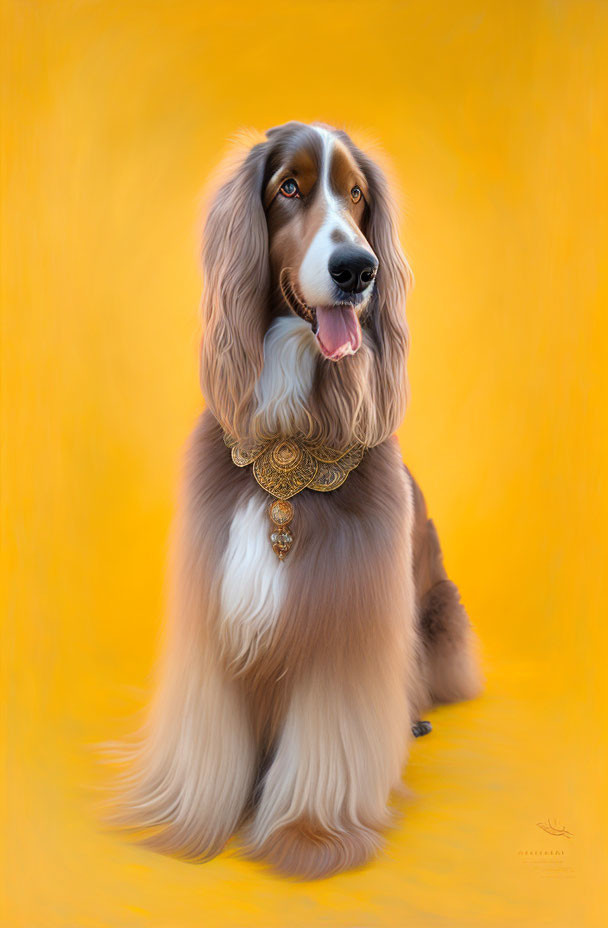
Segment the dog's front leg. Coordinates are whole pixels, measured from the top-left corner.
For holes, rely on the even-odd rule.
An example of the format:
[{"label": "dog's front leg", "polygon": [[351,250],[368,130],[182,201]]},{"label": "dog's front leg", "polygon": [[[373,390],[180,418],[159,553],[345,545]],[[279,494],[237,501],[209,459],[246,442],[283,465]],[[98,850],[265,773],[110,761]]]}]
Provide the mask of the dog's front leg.
[{"label": "dog's front leg", "polygon": [[214,515],[209,499],[214,497],[214,486],[203,478],[211,464],[194,456],[195,476],[187,485],[185,515],[178,522],[175,544],[173,587],[162,670],[146,727],[134,747],[126,753],[127,771],[120,786],[119,807],[115,822],[141,832],[142,843],[165,852],[192,859],[208,859],[219,853],[238,826],[250,800],[256,774],[257,751],[250,713],[241,681],[235,679],[226,668],[216,636],[218,557],[216,548],[223,508]]},{"label": "dog's front leg", "polygon": [[381,844],[380,831],[390,820],[387,803],[391,789],[399,783],[410,723],[403,667],[399,647],[379,661],[376,655],[355,667],[319,666],[295,683],[273,759],[265,778],[255,817],[247,836],[249,853],[256,858],[266,858],[279,871],[303,878],[318,878],[364,863]]},{"label": "dog's front leg", "polygon": [[128,784],[121,797],[118,824],[144,831],[140,842],[159,851],[186,858],[200,860],[209,859],[219,853],[238,826],[251,793],[255,772],[256,754],[249,716],[238,682],[227,677],[219,662],[203,650],[196,648],[189,653],[182,652],[179,662],[173,662],[170,679],[166,679],[147,734],[131,764]]}]

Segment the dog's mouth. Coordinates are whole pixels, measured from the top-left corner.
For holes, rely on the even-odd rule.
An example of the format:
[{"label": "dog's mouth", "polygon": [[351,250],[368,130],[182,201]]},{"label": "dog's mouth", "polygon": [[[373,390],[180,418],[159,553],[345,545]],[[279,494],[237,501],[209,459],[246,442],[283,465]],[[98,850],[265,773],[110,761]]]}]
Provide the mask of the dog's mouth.
[{"label": "dog's mouth", "polygon": [[356,309],[356,303],[345,300],[332,305],[311,307],[303,301],[297,292],[287,268],[282,270],[280,278],[280,285],[283,296],[291,310],[310,323],[322,354],[327,360],[338,361],[348,355],[354,355],[362,343],[362,329]]}]

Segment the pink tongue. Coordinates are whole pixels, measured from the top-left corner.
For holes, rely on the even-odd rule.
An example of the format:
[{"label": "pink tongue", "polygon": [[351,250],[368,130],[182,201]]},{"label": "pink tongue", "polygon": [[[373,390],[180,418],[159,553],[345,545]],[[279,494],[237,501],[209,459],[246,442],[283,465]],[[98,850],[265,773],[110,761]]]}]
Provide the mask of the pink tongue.
[{"label": "pink tongue", "polygon": [[354,354],[360,346],[362,337],[360,324],[354,309],[348,306],[335,306],[333,307],[317,307],[316,312],[318,326],[316,336],[323,354],[329,359],[338,360],[348,354]]}]

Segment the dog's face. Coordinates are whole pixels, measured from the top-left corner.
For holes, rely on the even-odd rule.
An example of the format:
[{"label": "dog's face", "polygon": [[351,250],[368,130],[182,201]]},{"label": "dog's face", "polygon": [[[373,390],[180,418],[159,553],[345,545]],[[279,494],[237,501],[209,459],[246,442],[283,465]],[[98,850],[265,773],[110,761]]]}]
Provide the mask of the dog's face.
[{"label": "dog's face", "polygon": [[322,127],[303,126],[283,139],[278,138],[267,160],[263,191],[263,200],[268,224],[269,252],[273,289],[282,304],[311,323],[320,350],[327,359],[335,361],[358,351],[362,340],[360,318],[371,300],[379,260],[364,235],[363,228],[369,194],[366,177],[346,144],[334,133]]}]

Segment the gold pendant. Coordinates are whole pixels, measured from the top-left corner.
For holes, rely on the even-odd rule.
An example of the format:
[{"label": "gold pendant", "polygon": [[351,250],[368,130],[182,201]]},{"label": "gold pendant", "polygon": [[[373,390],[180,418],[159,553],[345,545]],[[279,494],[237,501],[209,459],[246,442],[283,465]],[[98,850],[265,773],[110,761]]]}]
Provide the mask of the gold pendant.
[{"label": "gold pendant", "polygon": [[277,499],[272,501],[269,507],[269,515],[275,529],[270,536],[273,550],[280,560],[284,559],[289,551],[293,542],[293,537],[289,529],[289,525],[293,517],[293,505],[287,500]]},{"label": "gold pendant", "polygon": [[230,449],[233,462],[237,467],[245,467],[253,463],[253,474],[259,486],[274,497],[268,509],[273,529],[270,538],[273,549],[280,560],[285,558],[293,542],[293,536],[289,527],[293,517],[294,511],[289,499],[305,489],[321,492],[328,492],[338,488],[345,482],[350,472],[358,466],[362,459],[365,449],[362,445],[354,445],[345,450],[338,450],[293,437],[271,439],[267,441],[236,441],[226,434],[223,439]]}]

